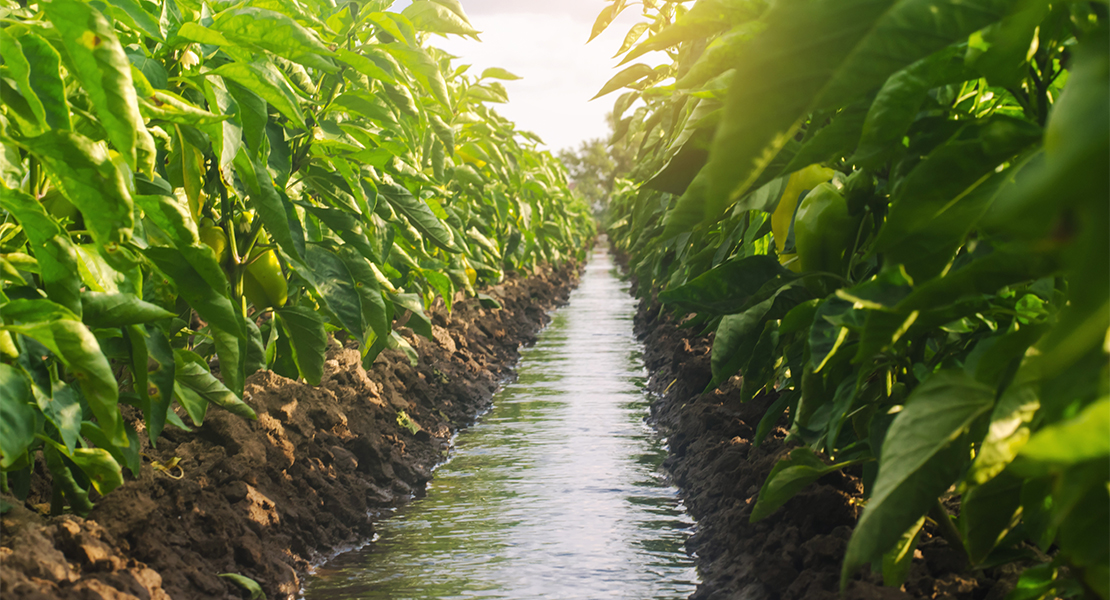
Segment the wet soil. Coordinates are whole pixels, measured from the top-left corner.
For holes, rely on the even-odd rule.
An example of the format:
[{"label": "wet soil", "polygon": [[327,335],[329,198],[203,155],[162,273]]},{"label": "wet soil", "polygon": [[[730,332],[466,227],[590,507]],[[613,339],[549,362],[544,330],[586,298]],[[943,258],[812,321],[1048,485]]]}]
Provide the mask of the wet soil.
[{"label": "wet soil", "polygon": [[[331,342],[321,386],[313,387],[264,371],[249,377],[244,398],[259,414],[252,422],[213,408],[202,426],[190,433],[168,427],[155,449],[145,446],[141,473],[104,498],[85,519],[68,515],[47,518],[41,514],[49,501],[49,475],[42,470],[26,503],[5,496],[14,506],[0,520],[0,595],[5,600],[59,598],[142,600],[247,597],[246,592],[220,573],[237,573],[259,582],[268,599],[295,598],[305,573],[325,557],[370,539],[378,516],[424,490],[434,466],[445,458],[452,434],[489,406],[492,394],[511,371],[521,344],[529,344],[548,319],[547,311],[563,303],[578,280],[578,265],[568,264],[557,270],[544,269],[529,277],[512,276],[484,292],[502,304],[500,309],[484,308],[476,298],[456,302],[449,313],[441,304],[430,311],[434,341],[400,330],[421,355],[415,368],[400,351],[387,351],[366,371],[354,346]],[[401,410],[420,428],[414,433],[398,422]],[[176,457],[181,470],[159,471],[152,462],[166,464]]]},{"label": "wet soil", "polygon": [[850,535],[861,511],[862,487],[860,471],[831,473],[808,487],[772,515],[754,524],[748,521],[761,485],[776,462],[798,444],[788,441],[785,416],[758,448],[751,443],[760,418],[777,397],[773,391],[746,403],[740,401],[741,378],[737,376],[711,393],[701,393],[711,379],[710,352],[713,336],[699,336],[696,330],[685,329],[652,298],[640,300],[635,332],[646,342],[645,361],[651,375],[649,389],[659,394],[651,409],[655,425],[667,435],[670,454],[665,464],[698,528],[687,544],[688,551],[696,554],[702,582],[691,600],[743,599],[748,600],[895,600],[915,598],[954,600],[1002,600],[1015,584],[1021,568],[1014,565],[985,570],[964,571],[959,554],[928,524],[923,532],[907,581],[901,589],[882,586],[882,576],[860,569],[842,596],[838,595],[840,569]]}]

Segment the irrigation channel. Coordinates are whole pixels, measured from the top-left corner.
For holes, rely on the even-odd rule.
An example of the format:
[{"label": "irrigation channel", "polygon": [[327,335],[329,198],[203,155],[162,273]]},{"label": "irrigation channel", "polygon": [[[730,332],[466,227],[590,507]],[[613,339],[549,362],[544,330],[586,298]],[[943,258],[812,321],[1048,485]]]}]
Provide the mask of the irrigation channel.
[{"label": "irrigation channel", "polygon": [[426,496],[402,508],[381,523],[374,541],[361,549],[339,555],[319,569],[305,587],[305,600],[507,598],[518,599],[676,599],[689,597],[697,583],[693,560],[682,547],[694,526],[660,468],[666,452],[663,442],[644,420],[650,401],[639,343],[632,334],[635,302],[626,292],[610,257],[599,244],[567,306],[559,309],[534,346],[523,351],[516,378],[497,393],[492,410],[457,436],[449,461],[437,470]]}]

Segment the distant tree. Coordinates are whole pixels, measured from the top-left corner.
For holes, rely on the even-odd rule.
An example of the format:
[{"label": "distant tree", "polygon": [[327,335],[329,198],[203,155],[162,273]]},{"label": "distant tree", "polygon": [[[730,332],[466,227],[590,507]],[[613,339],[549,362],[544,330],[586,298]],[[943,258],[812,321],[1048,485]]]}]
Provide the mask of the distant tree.
[{"label": "distant tree", "polygon": [[610,132],[609,138],[597,138],[581,142],[577,150],[566,149],[559,151],[558,157],[566,167],[576,190],[592,204],[606,204],[611,193],[616,179],[625,175],[633,168],[636,151],[627,138],[623,138],[615,144],[611,144],[615,125],[612,113],[606,116]]}]

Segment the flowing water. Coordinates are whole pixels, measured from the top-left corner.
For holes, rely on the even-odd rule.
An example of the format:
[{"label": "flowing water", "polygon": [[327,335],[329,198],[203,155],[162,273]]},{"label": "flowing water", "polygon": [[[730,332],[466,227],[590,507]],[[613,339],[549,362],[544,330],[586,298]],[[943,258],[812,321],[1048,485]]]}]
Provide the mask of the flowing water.
[{"label": "flowing water", "polygon": [[437,470],[425,497],[414,501],[380,523],[374,541],[362,549],[342,554],[320,568],[306,586],[305,600],[372,599],[472,599],[481,598],[587,600],[607,598],[666,600],[689,597],[697,585],[693,561],[682,548],[694,525],[660,470],[666,451],[657,435],[643,422],[649,404],[641,348],[632,331],[635,301],[627,294],[608,255],[598,246],[567,306],[559,309],[534,346],[523,351],[517,378],[496,394],[492,410],[457,436],[450,460]]}]

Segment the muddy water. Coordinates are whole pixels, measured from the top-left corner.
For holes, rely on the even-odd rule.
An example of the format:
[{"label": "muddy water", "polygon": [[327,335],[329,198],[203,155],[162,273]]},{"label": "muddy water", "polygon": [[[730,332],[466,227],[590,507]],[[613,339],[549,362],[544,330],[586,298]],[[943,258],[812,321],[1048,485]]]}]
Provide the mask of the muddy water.
[{"label": "muddy water", "polygon": [[493,409],[476,424],[458,435],[449,461],[437,470],[426,495],[379,524],[379,536],[363,549],[342,554],[318,570],[305,589],[306,600],[371,599],[475,599],[479,598],[589,600],[608,598],[665,600],[687,598],[697,587],[693,561],[682,549],[693,525],[659,468],[666,453],[661,441],[643,421],[649,403],[639,345],[632,333],[635,302],[625,291],[608,254],[597,249],[567,307],[560,308],[533,348],[524,350],[517,377],[495,396]]}]

